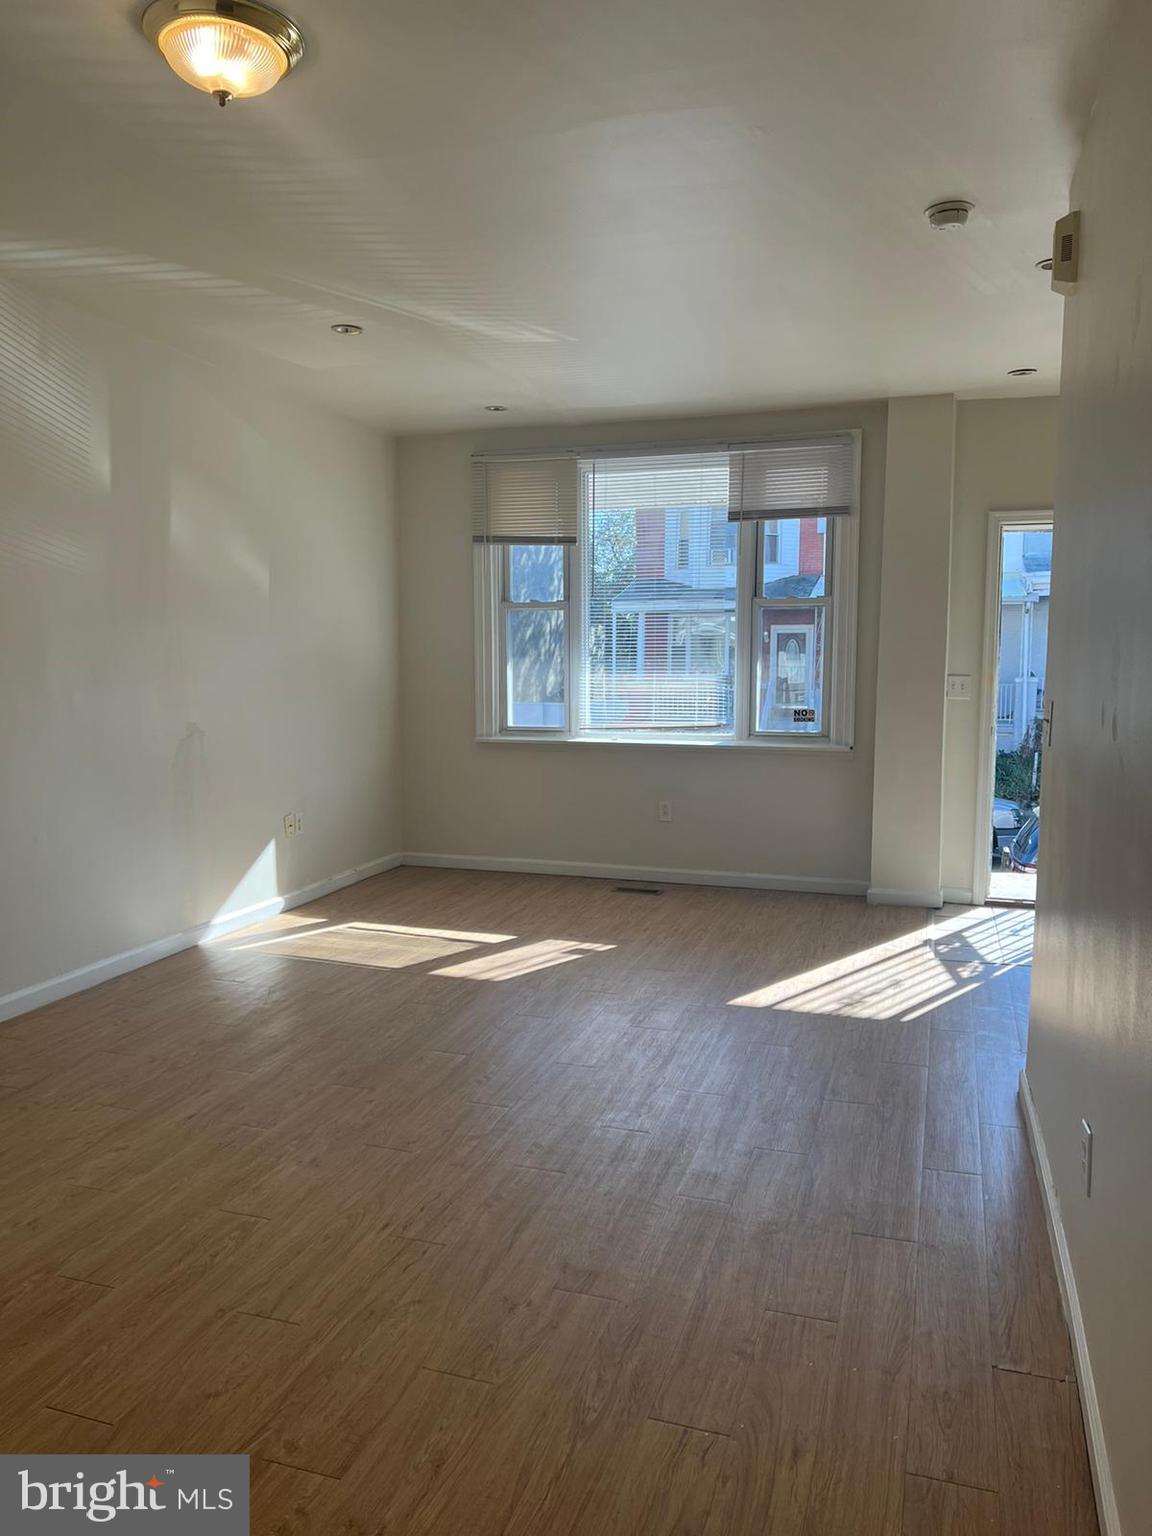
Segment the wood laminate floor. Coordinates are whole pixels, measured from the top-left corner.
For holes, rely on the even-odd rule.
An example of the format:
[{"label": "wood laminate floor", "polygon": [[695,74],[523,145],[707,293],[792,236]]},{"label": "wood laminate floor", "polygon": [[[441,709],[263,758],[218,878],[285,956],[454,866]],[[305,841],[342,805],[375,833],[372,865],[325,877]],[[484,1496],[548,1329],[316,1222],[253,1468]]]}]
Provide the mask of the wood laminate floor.
[{"label": "wood laminate floor", "polygon": [[588,880],[399,869],[213,945],[183,953],[0,1027],[3,1396],[0,1451],[250,1452],[254,1532],[455,1536],[1095,1536],[1096,1522],[1070,1350],[1016,1094],[1027,1020],[1030,913],[872,908],[849,899],[678,886],[647,897]]}]

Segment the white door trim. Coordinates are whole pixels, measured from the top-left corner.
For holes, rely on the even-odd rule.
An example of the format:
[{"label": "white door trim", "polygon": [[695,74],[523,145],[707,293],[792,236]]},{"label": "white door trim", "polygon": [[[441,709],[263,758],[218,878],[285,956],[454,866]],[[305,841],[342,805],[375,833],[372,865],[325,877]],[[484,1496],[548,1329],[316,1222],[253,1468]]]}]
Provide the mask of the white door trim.
[{"label": "white door trim", "polygon": [[973,905],[983,905],[987,900],[990,883],[990,865],[991,809],[993,796],[998,668],[1002,540],[1005,529],[1041,529],[1053,526],[1052,510],[1028,510],[1014,511],[995,509],[989,512],[985,577],[984,629],[979,692],[979,725],[972,893]]}]

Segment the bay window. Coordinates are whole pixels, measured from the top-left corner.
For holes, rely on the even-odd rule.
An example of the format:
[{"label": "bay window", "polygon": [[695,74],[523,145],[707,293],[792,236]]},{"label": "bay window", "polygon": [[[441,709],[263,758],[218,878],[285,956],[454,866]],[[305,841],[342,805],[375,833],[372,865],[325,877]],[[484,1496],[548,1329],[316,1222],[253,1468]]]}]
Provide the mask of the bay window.
[{"label": "bay window", "polygon": [[677,450],[607,450],[546,455],[478,456],[474,462],[478,731],[481,737],[850,747],[854,666],[857,434],[840,435]]}]

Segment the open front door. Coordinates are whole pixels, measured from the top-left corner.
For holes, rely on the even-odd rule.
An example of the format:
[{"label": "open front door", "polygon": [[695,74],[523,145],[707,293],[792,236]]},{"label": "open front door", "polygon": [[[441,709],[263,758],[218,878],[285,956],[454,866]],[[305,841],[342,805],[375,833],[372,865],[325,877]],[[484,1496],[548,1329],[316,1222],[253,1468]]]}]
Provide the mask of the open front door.
[{"label": "open front door", "polygon": [[974,898],[992,903],[1034,905],[1040,844],[1042,768],[1053,528],[1050,515],[993,513],[990,524],[984,678],[982,694],[984,751],[980,777],[980,805],[974,875]]}]

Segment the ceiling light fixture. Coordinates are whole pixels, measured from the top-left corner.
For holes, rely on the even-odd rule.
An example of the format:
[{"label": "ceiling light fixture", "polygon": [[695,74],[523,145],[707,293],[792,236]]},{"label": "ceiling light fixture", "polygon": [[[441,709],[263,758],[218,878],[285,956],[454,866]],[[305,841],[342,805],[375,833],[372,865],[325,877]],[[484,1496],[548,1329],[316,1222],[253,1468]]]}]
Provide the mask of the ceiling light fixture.
[{"label": "ceiling light fixture", "polygon": [[264,95],[299,62],[304,50],[303,37],[294,23],[280,12],[253,0],[152,0],[141,16],[141,27],[182,81],[213,96],[223,108],[233,99]]},{"label": "ceiling light fixture", "polygon": [[1047,257],[1041,259],[1035,263],[1036,268],[1045,272],[1051,272],[1053,268],[1053,257]]},{"label": "ceiling light fixture", "polygon": [[360,336],[363,332],[363,327],[358,324],[350,322],[339,322],[331,325],[330,328],[333,332],[341,336]]},{"label": "ceiling light fixture", "polygon": [[1035,375],[1038,370],[1034,367],[1021,367],[1008,370],[1008,377],[1025,377]]},{"label": "ceiling light fixture", "polygon": [[506,405],[496,404],[484,405],[485,412],[501,413],[505,412],[509,409]]},{"label": "ceiling light fixture", "polygon": [[958,198],[948,198],[929,205],[924,211],[931,227],[936,230],[946,230],[963,227],[967,223],[974,206],[971,202]]}]

